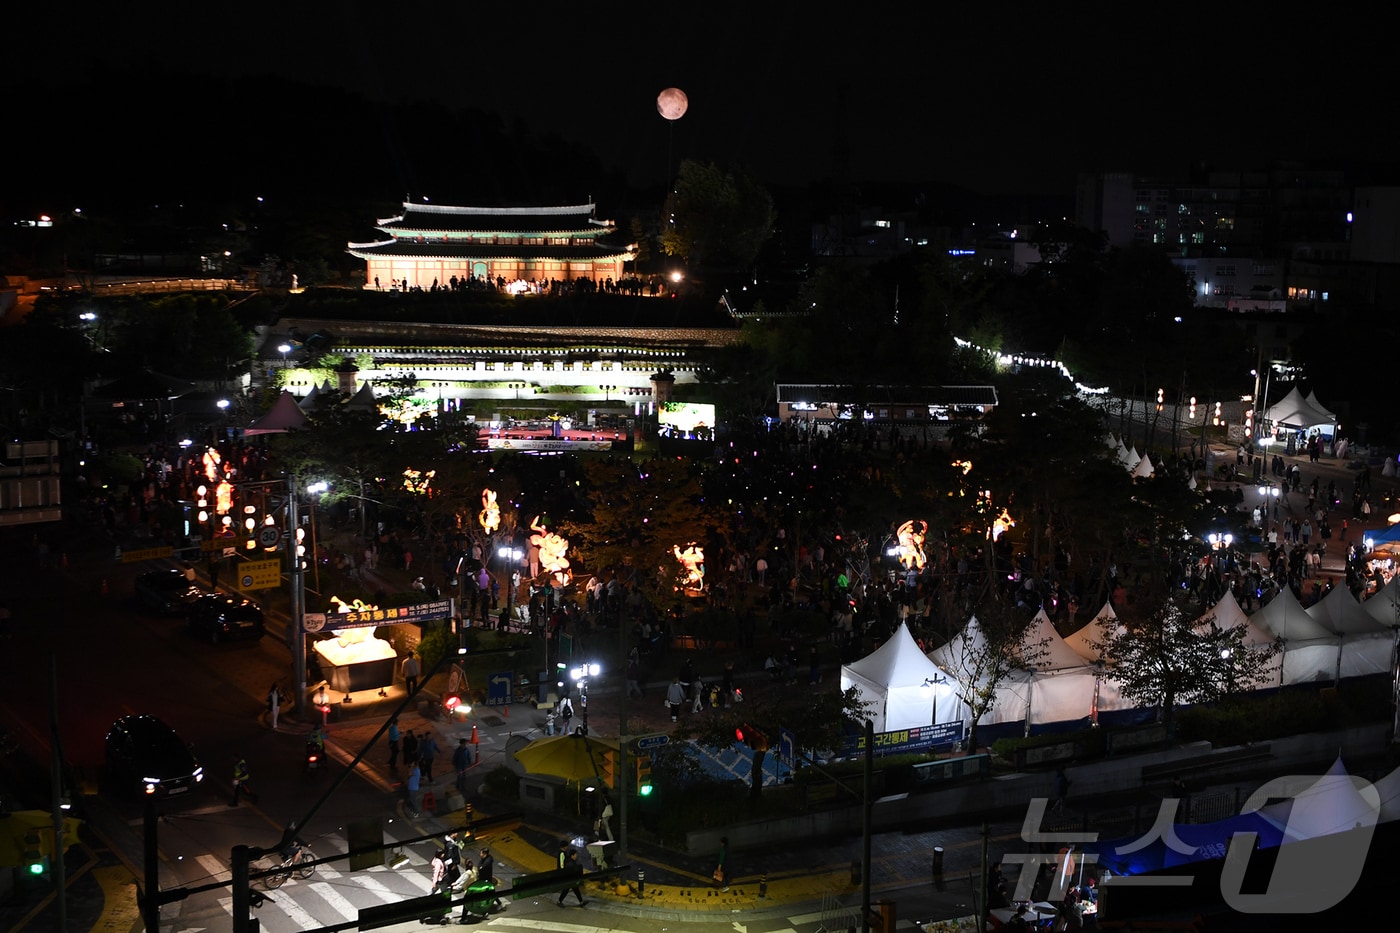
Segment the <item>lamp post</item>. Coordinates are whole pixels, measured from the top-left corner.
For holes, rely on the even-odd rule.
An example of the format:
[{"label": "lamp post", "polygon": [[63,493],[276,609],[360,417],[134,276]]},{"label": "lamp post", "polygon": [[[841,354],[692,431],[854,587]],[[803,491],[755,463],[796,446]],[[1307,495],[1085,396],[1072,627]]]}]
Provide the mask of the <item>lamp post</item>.
[{"label": "lamp post", "polygon": [[506,564],[507,574],[507,612],[508,616],[513,608],[515,593],[518,586],[518,568],[524,550],[510,546],[503,546],[498,549],[497,553]]},{"label": "lamp post", "polygon": [[282,343],[277,348],[282,356],[284,370],[287,366],[287,356],[293,347],[286,343]]},{"label": "lamp post", "polygon": [[598,676],[601,671],[600,665],[595,662],[582,664],[569,670],[570,677],[577,685],[580,702],[583,735],[588,735],[588,714],[587,691],[589,678]]},{"label": "lamp post", "polygon": [[1261,531],[1266,537],[1268,531],[1271,506],[1270,499],[1276,500],[1280,493],[1279,487],[1275,486],[1265,486],[1261,485],[1256,489],[1262,500],[1263,523]]}]

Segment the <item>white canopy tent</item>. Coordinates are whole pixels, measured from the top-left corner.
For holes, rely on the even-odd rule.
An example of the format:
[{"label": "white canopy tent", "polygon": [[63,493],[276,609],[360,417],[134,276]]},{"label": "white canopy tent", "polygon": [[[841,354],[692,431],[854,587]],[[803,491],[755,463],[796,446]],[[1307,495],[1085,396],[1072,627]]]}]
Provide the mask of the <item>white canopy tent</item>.
[{"label": "white canopy tent", "polygon": [[1281,675],[1280,686],[1335,678],[1341,639],[1306,612],[1288,587],[1284,587],[1269,603],[1251,617],[1251,621],[1261,625],[1265,630],[1283,640]]},{"label": "white canopy tent", "polygon": [[[941,669],[946,671],[961,684],[981,685],[986,679],[979,676],[977,660],[986,651],[986,640],[974,615],[957,635],[947,643],[929,654],[929,659]],[[1021,721],[1025,718],[1026,704],[1030,695],[1031,673],[1023,671],[1013,671],[999,684],[992,706],[978,721],[979,726]],[[971,710],[960,701],[956,706],[966,727],[971,725]]]},{"label": "white canopy tent", "polygon": [[905,625],[901,624],[892,637],[866,657],[842,667],[840,684],[843,691],[855,686],[861,700],[867,703],[867,716],[873,721],[875,733],[885,732],[965,719],[952,678],[921,651]]},{"label": "white canopy tent", "polygon": [[[1227,589],[1225,594],[1219,602],[1200,616],[1196,624],[1198,628],[1204,628],[1207,620],[1213,618],[1217,626],[1223,630],[1244,629],[1242,642],[1246,650],[1271,646],[1275,643],[1275,636],[1253,621],[1244,613],[1232,591]],[[1258,686],[1262,687],[1275,686],[1281,683],[1283,657],[1281,652],[1274,655],[1270,660],[1264,676]]]},{"label": "white canopy tent", "polygon": [[1368,614],[1345,587],[1335,587],[1323,599],[1306,610],[1309,615],[1339,637],[1341,643],[1337,661],[1336,678],[1382,673],[1390,670],[1394,639],[1391,630]]},{"label": "white canopy tent", "polygon": [[1296,385],[1283,399],[1269,407],[1264,414],[1264,420],[1296,428],[1306,429],[1322,425],[1330,426],[1336,423],[1335,415],[1303,395]]},{"label": "white canopy tent", "polygon": [[[1030,646],[1038,657],[1025,665],[1031,674],[1027,698],[1027,720],[1032,725],[1096,717],[1100,704],[1100,668],[1077,653],[1058,633],[1043,608],[1033,619],[1023,640],[1023,645]],[[1111,692],[1116,699],[1120,697],[1116,689]]]},{"label": "white canopy tent", "polygon": [[1110,603],[1106,602],[1102,609],[1093,620],[1075,632],[1065,637],[1064,641],[1073,650],[1087,661],[1096,662],[1100,660],[1100,652],[1093,645],[1105,642],[1108,636],[1123,628]]}]

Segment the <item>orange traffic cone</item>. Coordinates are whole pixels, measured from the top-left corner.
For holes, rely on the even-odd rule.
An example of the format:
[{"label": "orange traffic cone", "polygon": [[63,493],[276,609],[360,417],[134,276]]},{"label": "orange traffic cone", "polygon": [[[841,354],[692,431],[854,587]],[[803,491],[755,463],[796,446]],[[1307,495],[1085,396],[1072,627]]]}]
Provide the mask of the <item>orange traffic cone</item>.
[{"label": "orange traffic cone", "polygon": [[474,723],[471,730],[470,744],[475,745],[479,744],[477,725]]},{"label": "orange traffic cone", "polygon": [[504,711],[504,718],[508,719],[510,710],[510,704],[507,704],[503,707]]}]

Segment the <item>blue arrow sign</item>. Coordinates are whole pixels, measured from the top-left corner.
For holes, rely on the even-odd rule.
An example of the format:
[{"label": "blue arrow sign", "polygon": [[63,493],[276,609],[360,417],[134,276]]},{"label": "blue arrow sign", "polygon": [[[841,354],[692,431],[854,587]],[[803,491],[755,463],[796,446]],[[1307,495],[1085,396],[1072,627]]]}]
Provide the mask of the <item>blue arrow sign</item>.
[{"label": "blue arrow sign", "polygon": [[512,687],[514,680],[513,671],[493,673],[488,680],[488,706],[505,706],[510,704]]},{"label": "blue arrow sign", "polygon": [[654,749],[668,744],[669,740],[669,736],[665,734],[646,735],[636,740],[636,746],[639,751],[644,751]]},{"label": "blue arrow sign", "polygon": [[795,748],[795,735],[785,727],[779,727],[779,759],[790,768],[795,768],[796,753]]}]

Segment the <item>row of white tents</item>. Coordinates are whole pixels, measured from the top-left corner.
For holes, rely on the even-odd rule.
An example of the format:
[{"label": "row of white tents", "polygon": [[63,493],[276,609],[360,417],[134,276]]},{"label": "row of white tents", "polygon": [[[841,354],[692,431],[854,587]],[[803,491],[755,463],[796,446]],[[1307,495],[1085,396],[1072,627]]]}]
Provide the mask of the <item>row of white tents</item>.
[{"label": "row of white tents", "polygon": [[[1261,610],[1247,616],[1231,592],[1197,621],[1204,626],[1211,617],[1223,629],[1242,628],[1246,648],[1264,649],[1277,641],[1283,648],[1270,659],[1268,677],[1259,689],[1391,672],[1400,610],[1400,576],[1375,596],[1361,604],[1344,588],[1335,588],[1323,599],[1305,610],[1290,590],[1284,589]],[[1023,722],[1026,730],[1052,723],[1096,719],[1100,712],[1134,709],[1101,663],[1096,645],[1121,624],[1108,604],[1093,621],[1068,637],[1061,637],[1043,609],[1033,619],[1023,644],[1045,646],[1034,666],[1019,668],[996,685],[994,700],[978,726]],[[947,644],[925,655],[904,626],[871,654],[842,668],[841,689],[856,686],[878,733],[960,721],[970,727],[971,711],[960,699],[959,679],[977,667],[970,660],[979,656],[986,642],[975,617]]]}]

